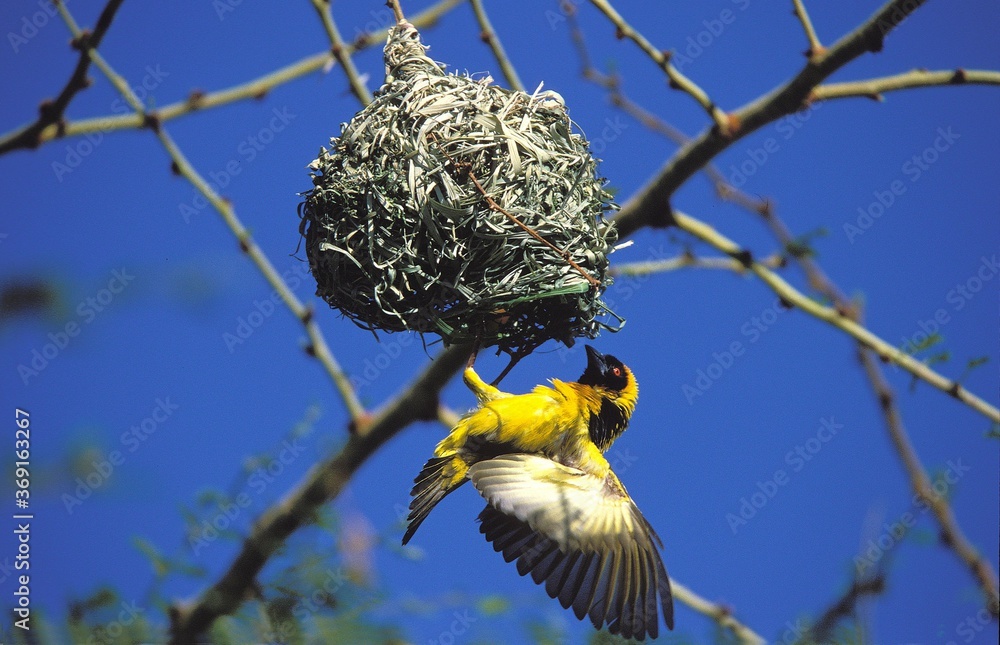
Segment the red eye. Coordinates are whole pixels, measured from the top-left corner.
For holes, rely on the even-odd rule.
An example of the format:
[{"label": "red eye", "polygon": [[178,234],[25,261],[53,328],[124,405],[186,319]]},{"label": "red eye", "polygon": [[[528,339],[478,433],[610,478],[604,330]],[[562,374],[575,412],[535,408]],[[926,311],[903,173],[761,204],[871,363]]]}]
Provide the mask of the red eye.
[{"label": "red eye", "polygon": [[615,366],[612,370],[613,375],[619,378],[622,374],[621,368]]}]

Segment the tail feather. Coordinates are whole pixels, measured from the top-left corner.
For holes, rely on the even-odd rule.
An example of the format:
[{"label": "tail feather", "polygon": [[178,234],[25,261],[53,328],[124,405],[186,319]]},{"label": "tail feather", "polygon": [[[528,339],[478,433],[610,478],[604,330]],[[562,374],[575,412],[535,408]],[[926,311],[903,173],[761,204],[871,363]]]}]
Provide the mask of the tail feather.
[{"label": "tail feather", "polygon": [[429,459],[415,479],[411,494],[413,498],[409,507],[410,511],[407,519],[408,525],[402,540],[403,546],[407,544],[418,528],[438,502],[466,481],[465,472],[467,467],[460,457],[453,455]]}]

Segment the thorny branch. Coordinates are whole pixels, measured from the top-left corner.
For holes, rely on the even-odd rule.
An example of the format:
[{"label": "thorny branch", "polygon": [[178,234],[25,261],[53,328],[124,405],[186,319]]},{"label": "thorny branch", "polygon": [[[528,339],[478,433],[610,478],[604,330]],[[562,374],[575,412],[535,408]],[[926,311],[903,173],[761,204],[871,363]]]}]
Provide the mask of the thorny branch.
[{"label": "thorny branch", "polygon": [[660,227],[670,225],[669,208],[670,200],[674,192],[705,165],[736,141],[786,115],[794,113],[807,104],[811,92],[825,79],[851,61],[867,52],[877,52],[882,49],[884,37],[897,26],[896,15],[907,15],[921,6],[926,0],[893,0],[887,3],[860,26],[843,37],[823,53],[811,59],[797,75],[772,91],[730,114],[728,120],[733,126],[727,132],[715,125],[705,130],[678,151],[640,192],[625,203],[615,220],[621,236],[626,237],[645,226]]},{"label": "thorny branch", "polygon": [[77,64],[67,83],[56,99],[43,101],[39,107],[39,116],[35,122],[21,129],[13,135],[0,138],[0,154],[19,148],[35,149],[43,142],[42,133],[51,126],[58,132],[65,130],[64,112],[76,94],[89,86],[91,82],[87,75],[91,62],[89,51],[96,49],[102,40],[123,0],[109,0],[100,15],[93,31],[81,31],[73,37],[72,46],[80,52]]}]

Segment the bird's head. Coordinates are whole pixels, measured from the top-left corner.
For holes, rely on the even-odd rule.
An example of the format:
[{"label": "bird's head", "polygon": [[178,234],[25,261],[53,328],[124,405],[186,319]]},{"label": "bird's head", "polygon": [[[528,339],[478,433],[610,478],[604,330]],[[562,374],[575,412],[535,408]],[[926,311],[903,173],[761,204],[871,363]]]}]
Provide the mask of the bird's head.
[{"label": "bird's head", "polygon": [[602,354],[588,344],[586,348],[588,363],[584,372],[578,380],[578,384],[592,387],[598,395],[600,408],[592,411],[591,438],[603,452],[626,428],[637,401],[638,393],[637,382],[630,369],[614,356]]}]

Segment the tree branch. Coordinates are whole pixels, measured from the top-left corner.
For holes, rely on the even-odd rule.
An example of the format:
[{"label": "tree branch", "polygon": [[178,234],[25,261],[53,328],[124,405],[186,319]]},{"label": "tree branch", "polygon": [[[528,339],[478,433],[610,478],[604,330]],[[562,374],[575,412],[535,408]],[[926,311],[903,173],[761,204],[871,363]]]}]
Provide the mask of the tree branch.
[{"label": "tree branch", "polygon": [[[737,273],[745,273],[747,270],[744,264],[731,257],[699,257],[689,253],[683,253],[675,257],[661,260],[634,262],[612,266],[609,271],[614,276],[641,276],[672,271],[684,268],[717,269],[733,271]],[[784,257],[777,255],[771,255],[760,262],[770,268],[779,268],[784,266],[786,262]]]},{"label": "tree branch", "polygon": [[[987,609],[995,618],[998,614],[998,594],[997,579],[992,567],[967,540],[951,510],[947,499],[934,493],[930,478],[922,464],[910,440],[897,405],[895,394],[884,376],[882,368],[873,351],[859,342],[858,357],[877,399],[892,443],[911,482],[911,489],[932,509],[940,527],[942,543],[953,551],[972,573],[985,596]],[[861,323],[861,312],[829,278],[814,260],[808,256],[796,255],[795,259],[803,269],[811,288],[828,298],[834,305],[835,309],[856,322]],[[762,215],[778,242],[787,247],[794,242],[794,237],[784,223],[770,208]]]},{"label": "tree branch", "polygon": [[672,579],[671,587],[674,598],[685,605],[717,622],[719,626],[730,631],[740,642],[761,645],[767,642],[754,631],[740,622],[733,616],[730,608],[710,602],[676,581]]},{"label": "tree branch", "polygon": [[0,154],[19,148],[35,149],[43,142],[42,132],[50,128],[58,131],[65,127],[64,118],[65,111],[76,94],[89,86],[91,82],[87,75],[91,63],[90,52],[96,50],[113,20],[115,15],[124,0],[109,0],[100,15],[93,31],[77,31],[71,44],[80,52],[76,66],[65,86],[55,100],[43,100],[39,106],[39,115],[36,121],[11,134],[0,138]]},{"label": "tree branch", "polygon": [[940,527],[940,537],[943,544],[955,553],[976,579],[984,595],[986,607],[994,619],[1000,617],[1000,599],[996,574],[989,563],[966,538],[953,513],[946,497],[935,492],[930,479],[908,436],[895,403],[895,395],[891,387],[885,379],[876,360],[868,350],[861,348],[859,354],[865,372],[872,383],[881,410],[886,418],[889,432],[894,448],[901,459],[914,491],[932,511]]},{"label": "tree branch", "polygon": [[332,16],[330,0],[310,0],[318,15],[331,44],[331,52],[334,58],[339,62],[347,77],[352,92],[362,105],[368,105],[372,99],[371,95],[352,60],[350,47],[344,43],[338,28]]},{"label": "tree branch", "polygon": [[[105,75],[134,110],[146,126],[154,132],[172,159],[173,170],[188,179],[215,208],[238,240],[241,250],[246,253],[306,330],[312,344],[307,349],[308,353],[318,359],[327,371],[341,395],[353,422],[360,423],[366,414],[365,410],[345,373],[330,351],[323,335],[313,319],[313,310],[302,303],[290,288],[245,227],[228,201],[218,195],[189,162],[155,116],[145,112],[145,107],[124,78],[117,74],[96,50],[88,49],[87,53],[91,60]],[[79,38],[82,31],[64,3],[57,3],[57,8],[75,38]]]},{"label": "tree branch", "polygon": [[897,26],[901,20],[927,0],[893,0],[887,3],[860,26],[845,36],[821,55],[811,59],[797,75],[782,85],[730,115],[729,122],[733,125],[727,133],[716,127],[708,128],[674,155],[652,180],[635,196],[625,203],[615,220],[621,237],[626,237],[645,226],[661,227],[669,224],[669,201],[674,192],[696,172],[734,142],[781,117],[799,110],[807,101],[811,92],[826,78],[849,62],[867,52],[881,51],[884,36]]},{"label": "tree branch", "polygon": [[[580,60],[581,75],[587,80],[605,89],[612,104],[619,108],[648,129],[666,138],[679,146],[687,145],[691,138],[680,130],[631,100],[622,90],[620,78],[616,75],[605,74],[593,66],[583,33],[572,12],[566,17],[570,28],[570,35]],[[719,198],[755,212],[761,212],[769,207],[767,201],[751,195],[729,184],[723,175],[712,163],[708,163],[701,169],[712,183]]]},{"label": "tree branch", "polygon": [[524,87],[499,38],[494,30],[481,0],[471,0],[471,4],[480,28],[480,37],[491,49],[498,63],[510,89],[524,91]]},{"label": "tree branch", "polygon": [[[327,50],[303,58],[296,62],[244,83],[217,91],[206,93],[199,90],[192,91],[187,99],[166,105],[148,113],[154,116],[162,123],[197,111],[201,111],[248,99],[260,99],[272,90],[291,81],[325,69],[337,61],[332,52]],[[145,126],[142,115],[134,113],[122,115],[111,115],[73,121],[61,120],[39,127],[37,123],[27,125],[0,136],[0,154],[19,149],[30,149],[59,138],[84,135],[88,133],[141,128]],[[430,26],[464,0],[441,0],[413,18],[413,24],[418,27]],[[386,28],[370,34],[365,34],[352,44],[344,45],[345,53],[352,54],[385,40],[388,32]],[[28,134],[34,129],[38,130],[36,134]]]},{"label": "tree branch", "polygon": [[884,572],[878,571],[875,575],[863,578],[855,578],[845,593],[824,612],[808,632],[808,636],[799,640],[805,643],[822,643],[835,642],[832,632],[840,621],[855,614],[858,604],[864,597],[882,594],[886,586]]},{"label": "tree branch", "polygon": [[960,68],[952,70],[931,71],[920,69],[894,75],[864,80],[820,85],[813,90],[810,98],[814,101],[825,101],[846,98],[862,97],[882,101],[882,94],[886,92],[917,88],[940,86],[973,84],[992,85],[1000,85],[1000,71],[986,70],[967,70]]},{"label": "tree branch", "polygon": [[310,521],[320,507],[336,497],[361,465],[381,446],[414,421],[437,419],[439,414],[438,398],[441,389],[463,367],[471,351],[469,346],[454,346],[445,350],[402,392],[396,396],[366,424],[359,425],[338,453],[331,458],[313,467],[298,486],[281,500],[269,507],[255,523],[250,534],[244,541],[239,553],[223,576],[191,603],[175,605],[171,610],[171,642],[178,645],[191,643],[218,618],[235,612],[255,585],[256,577],[268,560],[292,533]]},{"label": "tree branch", "polygon": [[1000,422],[1000,410],[967,390],[958,382],[944,377],[920,361],[883,340],[847,315],[835,308],[824,306],[806,296],[767,267],[753,258],[751,253],[704,222],[676,211],[673,215],[674,225],[742,263],[763,281],[788,304],[799,308],[813,316],[843,331],[865,346],[874,350],[882,360],[895,362],[913,375],[952,396],[993,421]]},{"label": "tree branch", "polygon": [[806,56],[811,60],[823,54],[825,50],[821,43],[813,26],[810,18],[802,0],[793,0],[793,13],[798,18],[801,23],[809,44],[809,48],[806,52]]},{"label": "tree branch", "polygon": [[658,49],[651,44],[641,33],[636,30],[605,0],[591,0],[592,4],[608,18],[616,28],[616,38],[631,40],[662,70],[667,74],[671,87],[682,91],[694,98],[712,119],[717,129],[724,134],[729,132],[731,123],[724,111],[719,108],[709,97],[707,93],[670,63],[671,54]]}]

